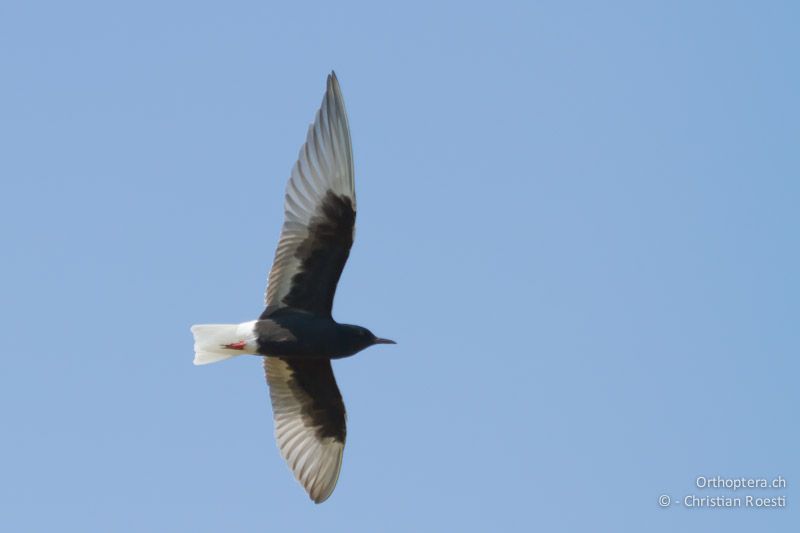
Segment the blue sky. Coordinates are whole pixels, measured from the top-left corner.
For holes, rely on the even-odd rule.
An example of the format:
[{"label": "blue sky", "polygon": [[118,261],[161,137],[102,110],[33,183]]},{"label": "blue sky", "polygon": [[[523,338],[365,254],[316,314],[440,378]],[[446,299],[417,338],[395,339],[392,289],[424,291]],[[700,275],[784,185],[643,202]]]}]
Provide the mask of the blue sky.
[{"label": "blue sky", "polygon": [[[234,2],[11,2],[0,5],[0,244],[2,248],[0,335],[5,343],[0,385],[0,522],[7,531],[722,531],[784,531],[798,522],[798,428],[800,127],[799,10],[792,2],[568,2],[468,3]],[[194,368],[189,327],[192,323],[245,321],[257,317],[282,218],[283,189],[331,68],[340,76],[352,127],[359,209],[356,242],[337,294],[333,316],[397,340],[398,346],[375,348],[333,365],[349,411],[348,440],[340,483],[329,501],[315,507],[294,480],[275,447],[266,386],[256,357]],[[700,476],[786,478],[788,489],[747,494],[787,496],[785,509],[660,509],[657,498],[734,494],[694,487]]]}]

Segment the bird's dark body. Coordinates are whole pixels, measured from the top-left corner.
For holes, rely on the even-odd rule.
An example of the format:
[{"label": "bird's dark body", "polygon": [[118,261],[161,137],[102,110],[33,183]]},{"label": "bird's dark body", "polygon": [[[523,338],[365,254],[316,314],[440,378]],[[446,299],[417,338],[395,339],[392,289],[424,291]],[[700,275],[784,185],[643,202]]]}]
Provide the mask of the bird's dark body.
[{"label": "bird's dark body", "polygon": [[285,307],[272,310],[268,307],[255,324],[259,354],[283,357],[336,359],[353,355],[374,343],[375,337],[366,328],[338,323],[328,316],[321,316],[301,310]]}]

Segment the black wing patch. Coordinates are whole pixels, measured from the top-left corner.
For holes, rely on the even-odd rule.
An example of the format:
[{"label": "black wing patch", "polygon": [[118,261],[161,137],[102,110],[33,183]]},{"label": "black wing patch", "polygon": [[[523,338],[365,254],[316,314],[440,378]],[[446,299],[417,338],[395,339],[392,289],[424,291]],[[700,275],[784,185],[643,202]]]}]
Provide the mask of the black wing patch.
[{"label": "black wing patch", "polygon": [[294,256],[300,261],[299,270],[292,276],[290,290],[282,300],[283,305],[308,311],[323,316],[330,316],[337,285],[346,262],[353,242],[353,233],[356,214],[350,198],[328,191],[317,209],[317,214],[311,218],[308,228],[308,236],[295,248]]}]

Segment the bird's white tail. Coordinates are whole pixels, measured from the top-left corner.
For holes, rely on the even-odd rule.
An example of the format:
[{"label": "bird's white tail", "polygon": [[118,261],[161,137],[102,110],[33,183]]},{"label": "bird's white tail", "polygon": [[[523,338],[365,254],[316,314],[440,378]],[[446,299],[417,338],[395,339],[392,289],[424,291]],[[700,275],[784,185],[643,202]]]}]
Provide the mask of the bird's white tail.
[{"label": "bird's white tail", "polygon": [[[213,324],[195,325],[190,328],[194,338],[194,346],[195,356],[193,361],[195,365],[202,365],[221,361],[239,355],[255,353],[252,322],[241,324]],[[236,344],[236,348],[228,347]]]}]

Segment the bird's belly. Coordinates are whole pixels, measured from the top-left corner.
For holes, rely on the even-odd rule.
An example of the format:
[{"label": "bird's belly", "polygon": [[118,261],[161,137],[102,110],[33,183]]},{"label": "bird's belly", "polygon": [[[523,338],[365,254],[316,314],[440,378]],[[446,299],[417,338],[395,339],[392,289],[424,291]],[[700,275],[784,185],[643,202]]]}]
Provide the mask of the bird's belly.
[{"label": "bird's belly", "polygon": [[335,353],[329,348],[335,344],[328,342],[323,338],[318,337],[305,340],[262,337],[258,338],[258,352],[263,355],[294,357],[323,358],[332,358],[344,356],[344,354]]},{"label": "bird's belly", "polygon": [[309,320],[305,315],[299,317],[287,316],[260,320],[256,327],[258,348],[258,354],[274,356],[321,358],[337,358],[351,354],[336,353],[335,349],[338,345],[335,327],[327,321]]}]

